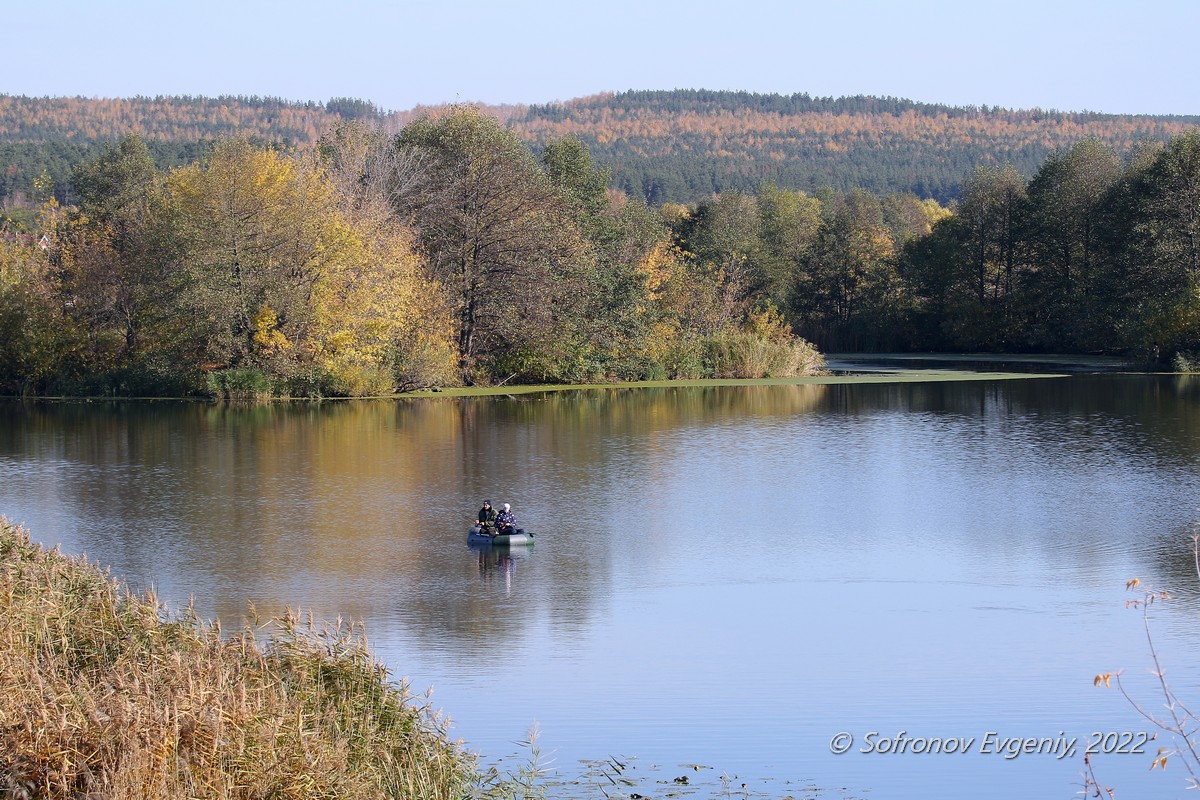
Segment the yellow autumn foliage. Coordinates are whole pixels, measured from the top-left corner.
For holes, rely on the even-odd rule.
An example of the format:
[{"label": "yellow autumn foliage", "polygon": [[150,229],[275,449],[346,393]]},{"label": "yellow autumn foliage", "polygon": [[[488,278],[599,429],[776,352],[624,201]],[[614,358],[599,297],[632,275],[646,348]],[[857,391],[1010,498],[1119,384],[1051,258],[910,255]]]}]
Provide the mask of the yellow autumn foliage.
[{"label": "yellow autumn foliage", "polygon": [[263,303],[253,320],[254,330],[253,338],[255,343],[262,351],[269,353],[289,350],[291,345],[287,338],[278,327],[278,316],[268,304]]},{"label": "yellow autumn foliage", "polygon": [[[185,242],[186,268],[192,276],[188,301],[195,313],[208,362],[233,367],[247,366],[265,371],[273,380],[285,382],[309,375],[307,391],[353,395],[386,393],[397,386],[396,365],[408,361],[408,347],[449,348],[450,334],[444,330],[440,289],[425,278],[409,232],[381,207],[352,202],[323,164],[310,156],[232,142],[219,145],[206,163],[175,170],[167,180],[177,228]],[[426,372],[442,383],[435,359]]]},{"label": "yellow autumn foliage", "polygon": [[[370,231],[356,230],[353,246],[321,276],[314,286],[313,296],[314,312],[313,339],[315,364],[338,381],[352,385],[393,366],[397,359],[404,359],[408,348],[426,346],[431,340],[445,342],[447,374],[451,374],[453,363],[448,332],[438,330],[439,289],[422,276],[421,263],[411,245],[411,235],[398,225],[390,224]],[[431,382],[446,382],[443,375]]]},{"label": "yellow autumn foliage", "polygon": [[927,198],[920,201],[921,209],[931,229],[934,224],[941,220],[950,217],[953,213],[950,209],[943,206],[936,200],[932,198]]},{"label": "yellow autumn foliage", "polygon": [[656,243],[638,265],[638,271],[644,276],[648,290],[655,298],[663,289],[664,285],[671,281],[678,273],[682,262],[682,255],[677,246],[665,239]]}]

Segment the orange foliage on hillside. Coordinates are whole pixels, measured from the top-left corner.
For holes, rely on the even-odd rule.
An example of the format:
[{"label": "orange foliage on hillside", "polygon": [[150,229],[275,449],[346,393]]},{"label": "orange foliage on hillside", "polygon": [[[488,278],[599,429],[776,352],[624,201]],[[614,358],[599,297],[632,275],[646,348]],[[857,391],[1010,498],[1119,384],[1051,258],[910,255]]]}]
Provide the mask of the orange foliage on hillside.
[{"label": "orange foliage on hillside", "polygon": [[59,139],[73,141],[115,140],[133,131],[145,139],[157,139],[193,141],[223,137],[260,137],[272,140],[286,139],[298,143],[314,143],[336,116],[326,111],[322,104],[300,104],[278,100],[251,98],[179,98],[169,97],[124,99],[46,98],[0,95],[0,142],[44,142]]},{"label": "orange foliage on hillside", "polygon": [[1051,119],[1031,113],[1001,111],[952,116],[922,114],[912,110],[896,114],[844,113],[816,113],[789,115],[749,111],[686,112],[660,115],[633,115],[610,108],[573,108],[564,119],[533,118],[513,122],[514,129],[526,140],[540,144],[569,135],[602,143],[624,140],[644,156],[663,155],[677,150],[679,137],[706,142],[709,150],[748,155],[770,150],[771,142],[804,139],[816,147],[841,152],[858,146],[885,148],[893,144],[917,140],[948,145],[985,141],[1003,141],[1009,149],[1030,146],[1054,148],[1092,135],[1121,151],[1143,141],[1168,139],[1195,128],[1195,123],[1181,118],[1079,115]]}]

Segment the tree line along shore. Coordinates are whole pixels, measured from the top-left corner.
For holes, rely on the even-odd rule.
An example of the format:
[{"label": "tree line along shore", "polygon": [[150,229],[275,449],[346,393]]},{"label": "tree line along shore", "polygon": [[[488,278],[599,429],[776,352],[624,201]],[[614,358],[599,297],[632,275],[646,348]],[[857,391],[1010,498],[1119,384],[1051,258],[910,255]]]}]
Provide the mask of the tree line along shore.
[{"label": "tree line along shore", "polygon": [[340,121],[312,147],[285,149],[237,138],[219,142],[200,160],[165,171],[157,168],[144,141],[130,134],[73,171],[74,205],[45,200],[27,231],[8,230],[0,248],[0,392],[11,394],[261,397],[377,396],[437,386],[796,376],[820,370],[823,351],[941,351],[1120,354],[1189,370],[1199,349],[1200,133],[1194,130],[1122,155],[1093,138],[1051,155],[1028,182],[1013,167],[978,167],[964,178],[960,197],[948,205],[907,193],[879,196],[862,189],[803,191],[765,184],[752,194],[733,190],[696,203],[652,206],[619,190],[577,137],[548,140],[537,156],[509,129],[478,108],[457,105],[414,119],[394,135],[367,121]]}]

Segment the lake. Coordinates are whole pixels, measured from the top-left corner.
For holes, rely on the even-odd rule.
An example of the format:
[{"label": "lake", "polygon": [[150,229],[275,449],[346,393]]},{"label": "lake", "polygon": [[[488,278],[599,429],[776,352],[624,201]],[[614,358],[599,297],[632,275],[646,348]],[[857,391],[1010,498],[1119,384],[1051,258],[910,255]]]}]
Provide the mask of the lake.
[{"label": "lake", "polygon": [[[528,752],[518,744],[536,721],[542,755],[552,761],[551,797],[1072,797],[1082,787],[1083,749],[1093,734],[1125,734],[1125,750],[1095,756],[1097,777],[1122,797],[1177,796],[1187,785],[1179,764],[1149,772],[1161,742],[1139,742],[1154,729],[1115,688],[1094,688],[1095,674],[1123,669],[1126,687],[1150,711],[1161,709],[1140,611],[1126,608],[1126,580],[1174,590],[1175,599],[1151,610],[1153,638],[1174,689],[1200,706],[1200,590],[1191,547],[1200,519],[1200,378],[1076,373],[1034,378],[577,390],[504,396],[232,406],[182,402],[3,403],[0,407],[0,514],[26,523],[35,539],[99,561],[137,587],[152,587],[175,608],[193,598],[200,615],[237,627],[251,603],[261,615],[297,607],[323,619],[363,620],[380,659],[452,717],[454,734],[500,769],[516,769]],[[512,504],[520,525],[538,535],[532,548],[472,549],[464,541],[468,523],[484,498]]]}]

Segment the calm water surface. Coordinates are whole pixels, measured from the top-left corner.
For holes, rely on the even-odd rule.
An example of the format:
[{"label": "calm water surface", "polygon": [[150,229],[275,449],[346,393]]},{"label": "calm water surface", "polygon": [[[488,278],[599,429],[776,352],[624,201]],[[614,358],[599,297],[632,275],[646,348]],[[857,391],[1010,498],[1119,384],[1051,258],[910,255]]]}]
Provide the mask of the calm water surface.
[{"label": "calm water surface", "polygon": [[[1200,703],[1200,600],[1189,541],[1200,514],[1200,386],[1171,376],[1079,376],[1009,381],[599,390],[512,397],[229,407],[185,403],[0,405],[0,513],[27,524],[35,538],[98,559],[139,587],[152,585],[174,606],[193,596],[200,613],[236,626],[250,603],[267,614],[289,606],[364,621],[381,658],[452,717],[454,732],[488,759],[516,768],[528,727],[537,721],[563,797],[667,796],[941,798],[1073,797],[1079,789],[1083,747],[1090,733],[1150,730],[1118,692],[1092,687],[1095,673],[1123,668],[1134,693],[1157,710],[1140,616],[1124,607],[1129,577],[1177,590],[1177,599],[1154,613],[1156,642],[1178,692]],[[1099,756],[1096,771],[1124,797],[1183,795],[1182,771],[1147,772],[1160,742],[1137,754]],[[539,534],[536,547],[508,552],[471,550],[465,544],[467,522],[483,498],[512,503],[521,525]],[[987,735],[1079,740],[1075,756],[985,754]],[[975,739],[964,754],[863,753],[868,743],[906,736]],[[855,737],[849,753],[833,755],[829,739],[843,730]]]}]

